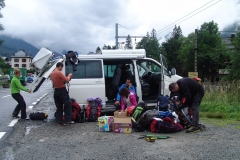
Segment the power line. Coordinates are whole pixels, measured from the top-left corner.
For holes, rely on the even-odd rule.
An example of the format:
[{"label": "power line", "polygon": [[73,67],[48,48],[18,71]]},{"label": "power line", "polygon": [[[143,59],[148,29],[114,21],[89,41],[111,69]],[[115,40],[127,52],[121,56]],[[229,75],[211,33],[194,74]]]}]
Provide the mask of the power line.
[{"label": "power line", "polygon": [[131,31],[136,33],[142,36],[142,34],[140,34],[126,27],[119,24],[118,25],[120,26]]},{"label": "power line", "polygon": [[193,11],[181,18],[167,26],[163,28],[156,32],[160,32],[160,31],[165,29],[166,28],[167,28],[173,24],[174,24],[180,20],[186,17],[196,11],[208,4],[212,2],[213,1],[215,0],[213,0],[205,4],[197,9]]},{"label": "power line", "polygon": [[[221,1],[222,0],[220,0],[215,3],[203,9],[189,17],[183,20],[176,24],[179,24],[194,16],[203,11],[207,9]],[[162,32],[156,33],[159,34],[175,26],[172,26],[167,28],[166,29],[161,31]]]}]

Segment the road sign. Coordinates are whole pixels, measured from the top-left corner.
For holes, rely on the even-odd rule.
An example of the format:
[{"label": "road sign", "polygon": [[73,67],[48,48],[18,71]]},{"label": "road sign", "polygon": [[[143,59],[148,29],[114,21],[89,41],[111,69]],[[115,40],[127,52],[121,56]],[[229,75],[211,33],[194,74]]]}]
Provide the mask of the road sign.
[{"label": "road sign", "polygon": [[198,72],[188,72],[188,77],[191,78],[198,78]]}]

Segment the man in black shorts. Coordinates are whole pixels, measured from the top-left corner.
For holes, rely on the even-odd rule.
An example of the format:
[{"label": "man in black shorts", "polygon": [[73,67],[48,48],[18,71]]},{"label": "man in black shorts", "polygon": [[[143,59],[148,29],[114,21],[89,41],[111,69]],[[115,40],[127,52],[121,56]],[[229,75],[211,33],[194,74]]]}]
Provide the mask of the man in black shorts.
[{"label": "man in black shorts", "polygon": [[181,78],[183,79],[179,79],[175,84],[175,82],[170,84],[169,86],[169,90],[172,92],[178,92],[181,103],[188,106],[192,109],[193,113],[192,123],[190,128],[186,130],[187,133],[200,131],[199,118],[199,107],[202,99],[204,95],[204,91],[203,86],[196,81],[190,78]]}]

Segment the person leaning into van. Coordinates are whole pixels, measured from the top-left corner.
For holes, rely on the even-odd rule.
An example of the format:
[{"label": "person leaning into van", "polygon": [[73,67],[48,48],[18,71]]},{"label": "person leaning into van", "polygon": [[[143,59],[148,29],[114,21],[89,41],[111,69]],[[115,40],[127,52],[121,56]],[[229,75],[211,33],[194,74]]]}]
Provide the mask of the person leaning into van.
[{"label": "person leaning into van", "polygon": [[21,111],[21,119],[27,119],[26,109],[26,105],[25,101],[20,93],[20,90],[31,93],[31,90],[28,89],[23,86],[22,85],[20,81],[21,72],[20,69],[16,68],[14,68],[14,75],[11,81],[11,94],[12,96],[17,102],[18,103],[13,112],[12,115],[13,118],[19,118],[18,113],[19,115],[20,109]]},{"label": "person leaning into van", "polygon": [[121,109],[122,111],[129,107],[134,106],[138,105],[137,104],[137,102],[135,94],[130,90],[126,87],[125,87],[120,90],[121,102]]},{"label": "person leaning into van", "polygon": [[119,91],[116,98],[116,102],[114,104],[117,110],[121,109],[120,108],[120,102],[121,98],[120,93],[121,89],[126,87],[135,94],[136,97],[136,92],[134,87],[131,82],[131,80],[132,79],[128,78],[126,79],[126,83],[121,85],[121,88],[120,86]]},{"label": "person leaning into van", "polygon": [[[57,110],[56,113],[56,121],[58,126],[71,124],[72,114],[72,110],[70,100],[70,98],[66,89],[64,82],[69,82],[69,79],[70,81],[72,74],[70,73],[66,78],[61,71],[62,71],[63,67],[63,63],[59,62],[56,65],[56,69],[51,73],[50,77],[54,86],[55,89],[54,94],[54,99]],[[63,121],[63,110],[64,112],[64,124]],[[63,106],[64,104],[64,108]]]}]

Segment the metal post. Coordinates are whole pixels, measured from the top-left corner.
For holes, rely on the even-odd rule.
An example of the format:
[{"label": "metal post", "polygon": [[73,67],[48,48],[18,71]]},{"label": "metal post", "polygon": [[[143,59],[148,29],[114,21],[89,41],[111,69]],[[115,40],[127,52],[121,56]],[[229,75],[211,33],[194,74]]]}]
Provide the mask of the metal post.
[{"label": "metal post", "polygon": [[193,46],[195,46],[194,50],[195,50],[194,65],[194,72],[197,72],[197,49],[198,51],[197,43],[197,39],[198,29],[195,29],[195,45]]},{"label": "metal post", "polygon": [[115,35],[116,41],[116,49],[118,49],[118,23],[116,23],[116,37]]}]

